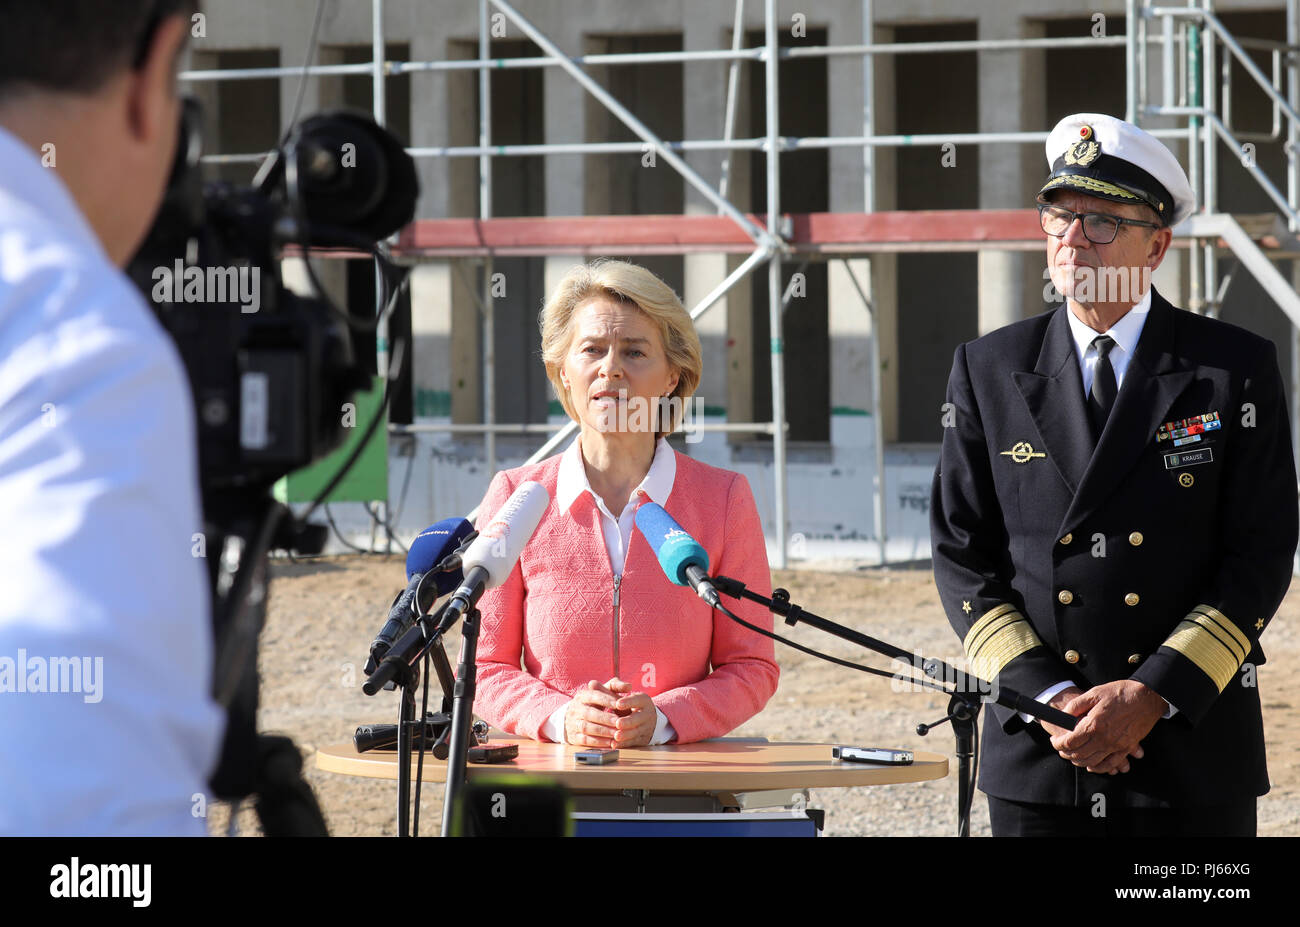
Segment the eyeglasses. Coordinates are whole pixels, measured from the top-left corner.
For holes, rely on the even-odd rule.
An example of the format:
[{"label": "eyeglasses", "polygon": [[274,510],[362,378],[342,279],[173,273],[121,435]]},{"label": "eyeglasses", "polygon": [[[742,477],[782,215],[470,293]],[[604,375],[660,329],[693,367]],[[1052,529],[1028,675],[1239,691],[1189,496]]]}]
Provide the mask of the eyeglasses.
[{"label": "eyeglasses", "polygon": [[1076,218],[1081,219],[1085,237],[1094,244],[1109,244],[1116,238],[1120,225],[1127,224],[1152,228],[1161,227],[1154,223],[1100,213],[1089,213],[1075,212],[1056,206],[1040,204],[1038,208],[1041,226],[1045,233],[1059,238],[1065,235]]}]

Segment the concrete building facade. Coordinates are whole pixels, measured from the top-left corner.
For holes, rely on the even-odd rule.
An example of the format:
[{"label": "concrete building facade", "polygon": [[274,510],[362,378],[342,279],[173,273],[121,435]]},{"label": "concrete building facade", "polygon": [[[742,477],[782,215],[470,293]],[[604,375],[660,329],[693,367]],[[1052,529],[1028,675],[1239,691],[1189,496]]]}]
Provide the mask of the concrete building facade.
[{"label": "concrete building facade", "polygon": [[[928,557],[927,507],[946,381],[954,347],[980,334],[1052,307],[1044,255],[1025,251],[942,252],[917,250],[838,260],[791,258],[782,271],[790,300],[784,316],[791,557],[876,557],[871,339],[878,339],[886,476],[885,511],[891,561]],[[1099,43],[1058,49],[941,51],[922,54],[785,58],[780,65],[780,135],[806,137],[861,135],[868,105],[877,135],[1044,131],[1071,111],[1125,112],[1124,47]],[[410,336],[409,368],[393,420],[430,424],[483,422],[488,394],[495,422],[542,424],[564,420],[538,361],[537,311],[574,255],[494,259],[493,384],[484,383],[485,326],[474,295],[487,268],[477,258],[423,261],[413,272],[408,311],[395,316],[390,336]],[[782,47],[1026,38],[1112,38],[1126,31],[1124,0],[875,0],[873,34],[864,37],[862,0],[780,0],[778,18]],[[573,216],[717,213],[717,209],[667,165],[639,154],[547,154],[492,159],[493,216]],[[1027,208],[1048,170],[1040,142],[878,147],[871,192],[875,210]],[[729,0],[641,3],[619,0],[517,0],[517,9],[569,55],[720,49],[731,46],[735,4]],[[765,422],[772,409],[766,274],[744,280],[698,320],[707,363],[699,392],[708,421]],[[491,71],[491,137],[494,144],[636,141],[636,137],[558,67]],[[480,435],[434,433],[400,438],[392,444],[390,505],[403,535],[476,505],[491,475]],[[712,61],[597,66],[588,71],[664,140],[722,138],[729,64]],[[316,5],[312,0],[207,0],[203,35],[195,39],[188,67],[196,69],[301,65]],[[413,147],[475,145],[479,129],[476,70],[412,72],[387,78],[387,124]],[[299,81],[288,78],[192,84],[207,109],[209,152],[268,151],[289,122]],[[448,0],[385,0],[384,51],[390,60],[443,61],[478,57],[478,4]],[[783,212],[863,212],[868,199],[861,146],[784,152],[779,206]],[[421,157],[419,219],[479,216],[478,160],[470,157]],[[775,535],[771,441],[763,435],[711,433],[681,450],[748,475],[769,533]],[[1219,316],[1274,338],[1285,373],[1296,339],[1287,319],[1245,273],[1233,275]],[[371,60],[371,2],[344,0],[326,5],[317,62],[353,63]],[[696,253],[639,256],[692,306],[744,259],[735,255]],[[768,208],[762,152],[735,152],[726,171],[727,197],[744,211],[762,214]],[[1285,19],[1282,3],[1221,1],[1215,9],[1235,35],[1282,39]],[[302,112],[343,105],[370,108],[369,76],[309,78]],[[765,133],[763,63],[741,64],[734,136],[755,138]],[[1235,214],[1274,211],[1253,180],[1226,156],[1218,175],[1221,209]],[[369,262],[330,262],[324,268],[337,296],[364,301],[374,290]],[[1268,128],[1270,104],[1243,80],[1233,85],[1233,121],[1245,129]],[[501,14],[493,14],[492,57],[538,56],[539,49]],[[1174,304],[1187,305],[1187,252],[1174,250],[1155,283]],[[497,436],[497,466],[521,464],[545,435]],[[710,185],[723,181],[725,153],[693,150],[684,158]],[[1257,164],[1285,189],[1282,141],[1258,144]],[[763,3],[745,3],[743,48],[763,44]],[[213,172],[233,181],[251,177],[252,165],[224,166]],[[863,304],[854,281],[870,281],[872,312]],[[1163,89],[1158,66],[1147,75],[1151,94]],[[873,100],[864,100],[864,67],[871,67]],[[359,511],[343,518],[358,530],[369,524]],[[1145,125],[1174,128],[1176,121],[1151,119]]]}]

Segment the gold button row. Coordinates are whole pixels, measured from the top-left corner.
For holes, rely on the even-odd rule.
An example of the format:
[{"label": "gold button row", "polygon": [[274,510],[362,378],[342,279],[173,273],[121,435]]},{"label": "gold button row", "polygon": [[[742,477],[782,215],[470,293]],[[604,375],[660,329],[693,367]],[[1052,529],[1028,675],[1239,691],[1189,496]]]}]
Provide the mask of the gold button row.
[{"label": "gold button row", "polygon": [[[1065,652],[1064,658],[1067,663],[1076,664],[1080,661],[1081,655],[1078,651],[1071,649]],[[1134,653],[1129,656],[1127,662],[1133,666],[1141,662],[1142,658],[1141,654]]]},{"label": "gold button row", "polygon": [[[1133,546],[1139,546],[1143,543],[1144,537],[1141,532],[1135,531],[1128,536],[1129,543]],[[1068,533],[1060,539],[1059,543],[1063,545],[1068,545],[1072,543],[1073,539],[1072,533]]]},{"label": "gold button row", "polygon": [[[1063,589],[1058,592],[1058,601],[1065,606],[1071,604],[1074,598],[1074,594],[1069,589]],[[1137,593],[1131,592],[1124,596],[1125,605],[1134,606],[1139,605],[1140,597]]]}]

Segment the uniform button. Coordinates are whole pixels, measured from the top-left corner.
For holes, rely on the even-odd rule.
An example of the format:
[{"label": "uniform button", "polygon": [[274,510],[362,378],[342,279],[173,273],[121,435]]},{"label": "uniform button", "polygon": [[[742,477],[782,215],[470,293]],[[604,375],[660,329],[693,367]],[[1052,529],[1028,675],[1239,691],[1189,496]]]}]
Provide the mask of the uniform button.
[{"label": "uniform button", "polygon": [[1058,599],[1061,604],[1067,605],[1071,603],[1073,599],[1073,593],[1067,589],[1063,589],[1058,594]]},{"label": "uniform button", "polygon": [[1072,542],[1073,538],[1072,533],[1069,533],[1062,537],[1059,542],[1063,545],[1068,545]]},{"label": "uniform button", "polygon": [[1134,665],[1139,663],[1142,659],[1141,654],[1131,654],[1128,658],[1128,663]]},{"label": "uniform button", "polygon": [[1133,592],[1126,594],[1124,600],[1127,606],[1136,606],[1140,600],[1139,595]]},{"label": "uniform button", "polygon": [[1080,654],[1075,650],[1070,649],[1063,655],[1067,663],[1074,664],[1078,663],[1080,659]]},{"label": "uniform button", "polygon": [[1144,538],[1141,532],[1134,531],[1130,534],[1128,539],[1130,544],[1133,546],[1140,546],[1143,542]]}]

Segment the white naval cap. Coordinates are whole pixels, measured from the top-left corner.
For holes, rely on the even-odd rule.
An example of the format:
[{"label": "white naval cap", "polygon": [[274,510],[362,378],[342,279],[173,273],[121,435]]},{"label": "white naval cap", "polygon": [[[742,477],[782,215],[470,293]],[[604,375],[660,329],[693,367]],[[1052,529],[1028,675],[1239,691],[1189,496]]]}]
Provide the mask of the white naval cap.
[{"label": "white naval cap", "polygon": [[1169,227],[1186,219],[1195,208],[1195,197],[1185,172],[1173,153],[1153,135],[1130,123],[1105,114],[1081,113],[1065,117],[1050,131],[1045,148],[1051,175],[1038,194],[1039,202],[1047,202],[1051,193],[1061,189],[1067,189],[1118,202],[1150,205]]}]

